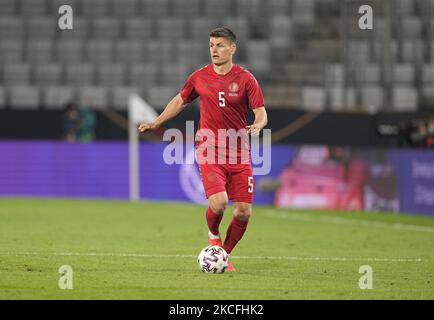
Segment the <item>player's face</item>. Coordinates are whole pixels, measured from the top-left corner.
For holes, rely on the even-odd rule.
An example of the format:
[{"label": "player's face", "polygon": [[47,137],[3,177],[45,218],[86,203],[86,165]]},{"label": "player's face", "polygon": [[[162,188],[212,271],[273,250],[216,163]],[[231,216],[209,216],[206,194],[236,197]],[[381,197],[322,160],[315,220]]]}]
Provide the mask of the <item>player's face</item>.
[{"label": "player's face", "polygon": [[234,53],[235,53],[236,47],[235,43],[230,42],[228,39],[224,38],[210,37],[210,53],[211,59],[213,64],[218,65],[222,65],[227,63],[231,60]]}]

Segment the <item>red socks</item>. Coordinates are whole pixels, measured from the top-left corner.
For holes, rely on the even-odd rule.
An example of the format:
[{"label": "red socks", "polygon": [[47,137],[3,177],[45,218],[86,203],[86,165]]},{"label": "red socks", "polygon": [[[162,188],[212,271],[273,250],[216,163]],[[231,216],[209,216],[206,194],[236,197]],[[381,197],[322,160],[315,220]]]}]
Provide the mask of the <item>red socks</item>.
[{"label": "red socks", "polygon": [[219,226],[221,221],[223,217],[223,214],[218,215],[213,212],[209,206],[206,211],[206,218],[209,230],[214,235],[218,235],[219,233]]},{"label": "red socks", "polygon": [[243,236],[245,232],[247,227],[248,221],[239,220],[234,217],[231,222],[228,228],[225,241],[224,240],[223,248],[229,255],[238,242]]}]

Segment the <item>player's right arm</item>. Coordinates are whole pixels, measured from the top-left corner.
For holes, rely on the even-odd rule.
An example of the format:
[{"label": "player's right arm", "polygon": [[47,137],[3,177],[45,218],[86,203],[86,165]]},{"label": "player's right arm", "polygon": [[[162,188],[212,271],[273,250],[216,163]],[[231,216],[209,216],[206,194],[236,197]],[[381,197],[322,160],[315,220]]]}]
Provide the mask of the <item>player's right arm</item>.
[{"label": "player's right arm", "polygon": [[156,118],[154,122],[150,123],[141,123],[138,128],[140,132],[144,132],[148,130],[153,130],[159,128],[163,124],[171,119],[175,117],[185,108],[186,104],[182,99],[180,94],[177,94],[167,105],[162,113]]}]

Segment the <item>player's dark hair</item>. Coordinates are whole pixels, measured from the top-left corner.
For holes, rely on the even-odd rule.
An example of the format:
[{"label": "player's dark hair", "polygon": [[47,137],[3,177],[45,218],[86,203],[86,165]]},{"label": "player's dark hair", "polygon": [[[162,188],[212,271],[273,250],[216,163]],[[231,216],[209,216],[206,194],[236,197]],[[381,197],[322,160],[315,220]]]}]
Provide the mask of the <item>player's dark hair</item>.
[{"label": "player's dark hair", "polygon": [[210,37],[223,38],[225,38],[231,42],[234,43],[236,42],[236,36],[234,32],[228,28],[224,27],[218,27],[220,28],[216,28],[210,31]]}]

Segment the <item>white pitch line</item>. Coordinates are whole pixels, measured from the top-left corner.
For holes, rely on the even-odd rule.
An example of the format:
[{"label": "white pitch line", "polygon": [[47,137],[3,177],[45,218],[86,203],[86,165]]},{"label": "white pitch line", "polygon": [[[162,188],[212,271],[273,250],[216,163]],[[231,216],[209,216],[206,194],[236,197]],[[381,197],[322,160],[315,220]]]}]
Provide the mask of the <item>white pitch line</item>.
[{"label": "white pitch line", "polygon": [[314,217],[300,213],[293,213],[295,214],[281,212],[277,213],[270,210],[265,211],[265,216],[273,218],[277,218],[290,220],[297,221],[315,223],[325,223],[341,225],[346,225],[367,227],[378,228],[388,228],[396,230],[402,230],[419,232],[423,232],[434,233],[434,227],[428,226],[422,226],[409,224],[397,223],[391,223],[376,221],[367,221],[348,218],[336,217],[326,217],[320,216]]},{"label": "white pitch line", "polygon": [[[353,258],[349,257],[306,257],[284,256],[233,256],[234,259],[259,260],[278,260],[301,261],[330,261],[353,262],[433,262],[434,259],[412,258],[385,258],[365,257],[367,258],[357,257]],[[194,255],[154,254],[126,253],[79,253],[67,252],[59,253],[29,252],[0,252],[0,255],[7,256],[71,256],[94,257],[126,257],[149,258],[198,258]]]}]

